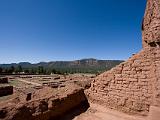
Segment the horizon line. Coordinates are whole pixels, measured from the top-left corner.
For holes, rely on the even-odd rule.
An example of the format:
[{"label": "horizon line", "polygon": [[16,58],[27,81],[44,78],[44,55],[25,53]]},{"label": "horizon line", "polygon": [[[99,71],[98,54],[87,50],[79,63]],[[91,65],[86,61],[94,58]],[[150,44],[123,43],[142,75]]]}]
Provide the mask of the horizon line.
[{"label": "horizon line", "polygon": [[13,64],[26,63],[34,64],[43,63],[56,62],[69,62],[81,60],[93,59],[98,60],[113,60],[122,61],[126,61],[123,59],[104,59],[90,58],[81,58],[83,59],[79,59],[65,60],[50,60],[35,62],[33,62],[29,61],[31,62],[27,61],[22,61],[12,62],[4,63],[0,63],[1,65],[4,64]]}]

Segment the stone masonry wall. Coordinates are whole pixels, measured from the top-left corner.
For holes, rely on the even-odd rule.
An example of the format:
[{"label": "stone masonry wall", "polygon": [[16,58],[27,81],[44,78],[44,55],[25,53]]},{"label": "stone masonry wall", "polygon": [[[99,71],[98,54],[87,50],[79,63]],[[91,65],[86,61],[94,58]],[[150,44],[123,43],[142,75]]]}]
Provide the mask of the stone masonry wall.
[{"label": "stone masonry wall", "polygon": [[154,56],[152,60],[153,62],[154,60],[153,68],[154,68],[152,72],[154,75],[154,77],[152,81],[153,87],[153,105],[156,106],[160,107],[160,48],[152,48],[152,49],[154,52]]},{"label": "stone masonry wall", "polygon": [[61,117],[62,117],[67,113],[65,112],[69,112],[76,107],[85,106],[87,107],[85,108],[86,110],[89,106],[89,104],[87,99],[84,93],[84,90],[81,88],[77,86],[66,86],[68,87],[64,88],[64,92],[62,93],[53,93],[54,90],[51,88],[44,88],[38,91],[35,96],[39,95],[38,96],[38,98],[33,98],[32,100],[28,101],[22,101],[18,103],[8,103],[5,105],[0,106],[0,120],[49,120],[53,119],[54,120],[58,120],[60,116]]},{"label": "stone masonry wall", "polygon": [[143,47],[147,47],[149,43],[150,45],[150,42],[153,46],[154,44],[152,43],[156,42],[158,42],[159,46],[160,44],[160,0],[146,0],[148,1],[147,4],[146,10],[143,21],[142,26],[142,35],[143,43]]},{"label": "stone masonry wall", "polygon": [[0,78],[0,83],[8,83],[8,78],[6,77],[2,77],[4,78]]},{"label": "stone masonry wall", "polygon": [[[160,75],[158,72],[160,68],[160,67],[157,69],[157,66],[159,66],[160,60],[160,50],[155,48],[149,49],[146,48],[139,53],[130,58],[129,60],[123,63],[109,71],[102,74],[96,78],[93,82],[89,91],[88,90],[90,100],[93,102],[97,102],[106,106],[114,109],[129,113],[133,113],[145,115],[148,113],[150,105],[152,105],[154,100],[154,91],[159,91],[160,91],[160,82],[159,80],[155,81],[155,71],[157,70],[157,75]],[[155,83],[156,81],[156,88],[154,87]],[[160,95],[159,92],[155,94]],[[157,57],[154,57],[156,53]]]},{"label": "stone masonry wall", "polygon": [[129,113],[132,113],[146,115],[149,111],[150,106],[156,106],[160,107],[160,0],[147,0],[147,5],[144,18],[143,20],[142,29],[142,37],[143,49],[137,54],[131,57],[130,59],[109,71],[102,74],[97,77],[92,83],[91,87],[88,92],[88,95],[91,101],[99,103],[111,108]]},{"label": "stone masonry wall", "polygon": [[1,86],[0,89],[0,97],[13,94],[13,86]]}]

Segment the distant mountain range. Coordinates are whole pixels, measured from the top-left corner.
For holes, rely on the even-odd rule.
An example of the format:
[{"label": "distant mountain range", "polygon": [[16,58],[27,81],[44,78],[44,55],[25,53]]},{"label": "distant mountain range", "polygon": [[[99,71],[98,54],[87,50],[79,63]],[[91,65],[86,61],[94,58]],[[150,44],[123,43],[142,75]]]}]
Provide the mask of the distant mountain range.
[{"label": "distant mountain range", "polygon": [[46,62],[42,62],[34,64],[32,64],[28,62],[24,62],[8,64],[0,64],[0,67],[4,68],[8,68],[12,66],[16,67],[21,66],[23,68],[36,68],[40,66],[45,68],[48,69],[53,69],[64,70],[69,71],[67,70],[72,70],[77,71],[75,70],[82,72],[80,71],[88,72],[92,72],[103,71],[108,70],[114,67],[124,61],[120,60],[100,60],[94,59],[90,58],[92,59],[84,59],[72,61],[58,61]]}]

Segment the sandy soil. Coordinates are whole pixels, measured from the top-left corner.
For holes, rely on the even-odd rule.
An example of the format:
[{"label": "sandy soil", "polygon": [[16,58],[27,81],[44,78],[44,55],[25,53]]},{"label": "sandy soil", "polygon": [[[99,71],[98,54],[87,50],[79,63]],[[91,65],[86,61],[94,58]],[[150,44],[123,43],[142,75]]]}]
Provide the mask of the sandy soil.
[{"label": "sandy soil", "polygon": [[19,81],[29,84],[31,84],[37,86],[43,86],[41,84],[29,81],[21,79],[19,79]]},{"label": "sandy soil", "polygon": [[75,120],[144,120],[148,119],[146,117],[134,116],[128,115],[124,113],[119,112],[114,110],[108,109],[102,106],[94,104],[91,104],[91,106],[86,112],[81,114],[78,116],[72,119]]}]

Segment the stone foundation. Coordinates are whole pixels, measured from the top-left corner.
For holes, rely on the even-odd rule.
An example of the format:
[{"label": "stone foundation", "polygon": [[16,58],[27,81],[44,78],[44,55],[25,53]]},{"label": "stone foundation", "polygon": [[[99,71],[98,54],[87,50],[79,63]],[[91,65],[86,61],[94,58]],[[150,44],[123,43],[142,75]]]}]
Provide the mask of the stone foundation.
[{"label": "stone foundation", "polygon": [[[67,92],[59,94],[57,97],[52,94],[53,93],[49,93],[50,95],[45,97],[42,94],[44,94],[42,92],[51,92],[52,90],[51,88],[49,89],[39,91],[42,93],[41,95],[44,97],[38,96],[40,97],[38,99],[34,99],[28,102],[24,102],[17,104],[7,106],[0,108],[0,119],[7,120],[44,120],[57,119],[60,117],[61,117],[67,112],[80,105],[85,103],[85,107],[89,107],[89,105],[85,95],[83,89],[79,88],[75,88],[74,90],[65,90],[69,92]],[[36,94],[39,95],[39,94],[40,93]]]},{"label": "stone foundation", "polygon": [[8,83],[8,78],[6,77],[2,78],[0,78],[0,83]]},{"label": "stone foundation", "polygon": [[13,94],[13,86],[1,86],[0,89],[0,97]]}]

